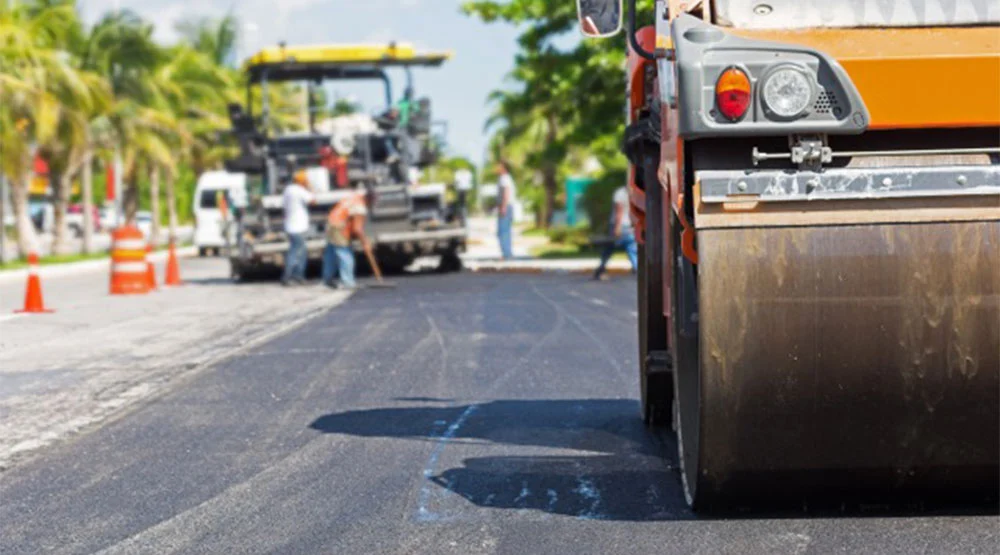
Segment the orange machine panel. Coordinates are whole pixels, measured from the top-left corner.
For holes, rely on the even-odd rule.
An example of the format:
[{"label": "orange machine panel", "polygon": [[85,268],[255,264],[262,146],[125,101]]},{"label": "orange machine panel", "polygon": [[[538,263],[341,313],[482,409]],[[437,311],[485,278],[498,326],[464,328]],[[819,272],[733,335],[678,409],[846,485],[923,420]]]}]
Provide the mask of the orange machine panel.
[{"label": "orange machine panel", "polygon": [[862,96],[872,118],[871,129],[999,126],[1000,122],[1000,27],[953,27],[939,28],[764,30],[725,29],[730,33],[748,38],[808,46],[832,56],[842,64]]},{"label": "orange machine panel", "polygon": [[[644,59],[629,48],[628,53],[629,104],[628,117],[629,124],[636,119],[639,111],[645,104],[645,74],[647,65],[656,63],[653,61]],[[645,217],[645,194],[635,183],[636,168],[630,166],[628,179],[631,204],[630,216],[636,231],[636,237],[640,243],[644,243]],[[655,26],[646,26],[636,31],[637,42],[646,50],[654,51],[656,40]]]}]

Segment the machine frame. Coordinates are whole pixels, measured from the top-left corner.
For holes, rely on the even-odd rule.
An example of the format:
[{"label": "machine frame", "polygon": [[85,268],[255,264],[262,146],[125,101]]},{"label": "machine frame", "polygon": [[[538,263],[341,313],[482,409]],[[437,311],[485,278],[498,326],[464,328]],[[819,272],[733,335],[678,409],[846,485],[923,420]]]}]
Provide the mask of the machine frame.
[{"label": "machine frame", "polygon": [[[235,281],[258,275],[262,269],[281,267],[288,244],[281,229],[281,185],[296,168],[318,167],[321,148],[330,145],[332,137],[317,133],[313,87],[333,80],[377,80],[384,83],[387,108],[393,105],[391,81],[387,69],[398,68],[405,72],[407,92],[413,89],[412,67],[439,67],[452,56],[446,52],[418,52],[408,44],[342,45],[291,47],[284,45],[265,49],[248,59],[244,67],[247,78],[246,110],[231,106],[231,116],[241,155],[227,163],[227,170],[255,176],[262,190],[248,193],[245,206],[236,206],[227,235],[230,240],[229,256]],[[348,165],[348,187],[317,193],[317,204],[311,208],[312,231],[306,241],[310,260],[320,259],[324,243],[325,214],[352,190],[364,188],[374,193],[366,230],[380,264],[390,271],[400,269],[420,255],[441,255],[441,269],[454,270],[462,268],[459,254],[465,249],[467,230],[446,205],[441,187],[413,187],[406,179],[408,166],[423,167],[434,163],[443,140],[434,130],[448,131],[445,123],[430,120],[417,138],[408,130],[386,130],[376,134],[355,135],[358,146],[343,162]],[[305,81],[309,120],[307,133],[273,134],[268,89],[273,83]],[[377,159],[376,143],[391,140],[399,149],[421,149],[391,168],[389,163]],[[261,88],[261,106],[254,106],[254,87]]]},{"label": "machine frame", "polygon": [[[937,498],[996,498],[1000,468],[1000,221],[1000,47],[995,21],[940,25],[918,22],[819,28],[807,18],[792,25],[736,27],[715,23],[712,9],[740,2],[687,2],[695,14],[687,13],[676,0],[655,2],[655,24],[636,29],[635,0],[628,3],[627,127],[622,147],[629,160],[630,214],[641,242],[638,288],[641,412],[648,425],[672,425],[676,431],[681,475],[688,503],[701,510],[734,503],[832,497],[933,495]],[[775,68],[784,64],[809,77],[812,90],[807,109],[790,118],[771,117],[760,91]],[[724,71],[742,71],[748,86],[744,113],[724,119],[718,95]]]}]

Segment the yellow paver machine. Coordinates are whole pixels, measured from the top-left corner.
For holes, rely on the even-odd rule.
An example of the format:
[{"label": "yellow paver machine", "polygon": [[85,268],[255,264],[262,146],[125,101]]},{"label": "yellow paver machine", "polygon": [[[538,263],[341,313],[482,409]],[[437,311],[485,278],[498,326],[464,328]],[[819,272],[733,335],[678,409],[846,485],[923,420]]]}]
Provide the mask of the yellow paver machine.
[{"label": "yellow paver machine", "polygon": [[[306,169],[318,201],[310,208],[311,226],[305,241],[311,259],[319,259],[325,244],[324,235],[328,211],[341,200],[359,189],[369,191],[369,216],[365,222],[380,265],[387,270],[401,269],[420,256],[441,255],[441,270],[454,271],[462,268],[459,253],[465,249],[467,232],[456,211],[446,204],[444,186],[415,183],[412,172],[432,165],[438,160],[447,130],[446,123],[432,120],[430,99],[413,97],[413,68],[437,68],[452,56],[446,52],[418,52],[411,44],[395,43],[387,45],[363,45],[279,46],[267,48],[252,56],[244,65],[248,83],[246,106],[230,106],[230,117],[240,148],[239,156],[227,162],[226,171],[248,175],[248,195],[235,205],[229,253],[234,279],[241,280],[254,275],[264,268],[281,266],[288,243],[283,231],[282,189],[295,171]],[[385,113],[374,116],[362,113],[336,114],[320,101],[330,85],[347,81],[376,81],[384,84]],[[285,87],[277,94],[302,99],[291,118],[303,129],[289,131],[274,111],[275,87]],[[390,71],[402,71],[406,79],[404,99],[394,104]]]},{"label": "yellow paver machine", "polygon": [[973,498],[997,501],[1000,465],[1000,5],[989,0],[855,2],[851,0],[817,2],[734,0],[655,2],[655,12],[640,15],[654,24],[637,29],[635,0],[577,0],[583,33],[594,38],[618,32],[624,7],[628,12],[628,125],[623,148],[631,163],[632,218],[642,241],[638,287],[642,413],[648,424],[672,424],[677,432],[681,475],[688,501],[697,508],[788,498]]}]

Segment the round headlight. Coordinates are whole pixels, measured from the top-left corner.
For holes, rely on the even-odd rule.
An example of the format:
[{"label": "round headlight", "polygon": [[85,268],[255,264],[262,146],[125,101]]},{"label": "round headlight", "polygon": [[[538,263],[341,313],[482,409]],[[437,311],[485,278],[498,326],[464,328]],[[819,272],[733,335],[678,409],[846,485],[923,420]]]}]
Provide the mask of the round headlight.
[{"label": "round headlight", "polygon": [[812,98],[813,90],[810,82],[806,75],[798,69],[785,67],[774,71],[767,78],[762,89],[764,102],[769,110],[777,116],[788,118],[797,116],[806,110]]}]

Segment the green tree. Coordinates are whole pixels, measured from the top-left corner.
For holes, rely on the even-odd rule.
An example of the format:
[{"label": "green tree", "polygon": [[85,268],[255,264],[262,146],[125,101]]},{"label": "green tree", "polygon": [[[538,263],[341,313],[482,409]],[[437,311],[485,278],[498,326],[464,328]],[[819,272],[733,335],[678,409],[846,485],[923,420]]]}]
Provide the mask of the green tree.
[{"label": "green tree", "polygon": [[[570,48],[558,48],[553,40],[576,30],[577,21],[574,2],[566,0],[523,0],[489,1],[466,1],[462,10],[486,22],[503,22],[521,27],[514,67],[508,76],[510,87],[493,93],[489,99],[493,109],[486,128],[494,134],[491,140],[494,159],[508,162],[512,166],[523,197],[534,204],[540,225],[547,225],[560,200],[561,184],[567,175],[581,171],[575,162],[594,155],[609,172],[623,172],[624,161],[617,151],[624,123],[623,115],[625,51],[625,37],[601,40],[582,40]],[[651,13],[652,0],[640,0],[639,13]],[[541,191],[532,190],[537,181]]]},{"label": "green tree", "polygon": [[19,250],[22,256],[39,248],[28,212],[29,182],[35,153],[53,145],[62,130],[75,125],[77,100],[88,97],[87,83],[76,70],[68,53],[58,48],[70,33],[76,21],[76,15],[72,4],[67,2],[24,2],[4,4],[0,9],[0,140],[3,146],[0,167],[11,183],[12,208],[15,215]]},{"label": "green tree", "polygon": [[176,28],[186,43],[196,51],[207,56],[212,63],[217,66],[235,66],[239,36],[239,21],[232,13],[220,18],[188,18],[177,24]]}]

